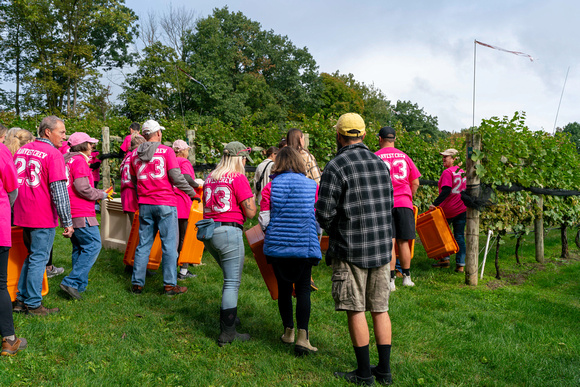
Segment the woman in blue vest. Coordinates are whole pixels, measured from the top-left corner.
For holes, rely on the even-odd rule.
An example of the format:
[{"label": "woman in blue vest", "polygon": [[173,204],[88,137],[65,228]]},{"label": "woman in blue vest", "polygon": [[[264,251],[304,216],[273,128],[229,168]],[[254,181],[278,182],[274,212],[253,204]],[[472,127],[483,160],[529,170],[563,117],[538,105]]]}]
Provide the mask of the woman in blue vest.
[{"label": "woman in blue vest", "polygon": [[269,262],[273,266],[278,285],[278,305],[284,328],[284,333],[281,338],[284,343],[293,344],[295,337],[292,300],[293,286],[296,294],[296,321],[298,330],[294,350],[297,355],[305,355],[317,351],[317,347],[310,346],[308,330],[311,306],[310,301],[310,283],[312,266],[317,265],[321,258],[321,252],[317,232],[314,210],[318,187],[316,182],[305,176],[305,165],[298,151],[290,147],[285,147],[278,153],[272,170],[273,180],[265,186],[262,192],[261,209],[259,220],[262,227],[265,231],[264,252]]}]

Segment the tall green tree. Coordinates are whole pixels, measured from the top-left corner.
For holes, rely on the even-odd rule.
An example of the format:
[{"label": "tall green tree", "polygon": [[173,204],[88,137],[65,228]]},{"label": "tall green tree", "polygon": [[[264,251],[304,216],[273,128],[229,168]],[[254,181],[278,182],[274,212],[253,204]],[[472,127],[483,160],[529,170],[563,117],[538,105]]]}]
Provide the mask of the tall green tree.
[{"label": "tall green tree", "polygon": [[576,122],[571,122],[573,123],[568,123],[563,129],[563,133],[567,133],[570,135],[570,139],[575,145],[578,152],[580,153],[580,123]]},{"label": "tall green tree", "polygon": [[405,130],[409,132],[418,132],[427,140],[434,141],[441,137],[444,134],[438,130],[438,120],[436,116],[432,116],[426,113],[423,108],[420,108],[417,103],[413,103],[410,101],[404,101],[398,100],[394,108],[396,116],[395,120],[400,122]]},{"label": "tall green tree", "polygon": [[306,48],[298,48],[286,37],[262,29],[260,24],[249,19],[240,12],[234,13],[225,8],[215,9],[211,16],[198,20],[195,31],[191,31],[185,40],[186,63],[191,74],[206,86],[206,91],[194,82],[190,82],[187,92],[192,97],[187,106],[189,110],[201,113],[208,112],[227,122],[240,123],[244,116],[255,114],[263,121],[281,121],[287,118],[298,117],[302,114],[314,114],[319,108],[319,95],[321,88],[316,62]]},{"label": "tall green tree", "polygon": [[136,33],[136,24],[137,18],[133,11],[126,7],[123,0],[13,0],[6,4],[7,15],[17,15],[18,19],[10,20],[3,28],[3,33],[13,27],[13,23],[18,23],[26,43],[25,54],[29,61],[30,72],[21,80],[26,84],[27,100],[32,103],[37,104],[36,109],[61,114],[66,111],[74,116],[82,83],[98,75],[99,70],[122,66],[132,61],[132,55],[128,50],[128,46],[133,40]]},{"label": "tall green tree", "polygon": [[5,107],[9,109],[14,108],[17,116],[20,116],[21,105],[20,101],[22,80],[23,77],[29,69],[29,57],[28,52],[29,42],[22,28],[22,15],[19,14],[17,8],[12,5],[12,1],[0,1],[0,49],[3,54],[3,59],[0,63],[0,70],[3,80],[13,83],[15,87],[14,92],[8,92],[3,90],[4,97],[2,102]]}]

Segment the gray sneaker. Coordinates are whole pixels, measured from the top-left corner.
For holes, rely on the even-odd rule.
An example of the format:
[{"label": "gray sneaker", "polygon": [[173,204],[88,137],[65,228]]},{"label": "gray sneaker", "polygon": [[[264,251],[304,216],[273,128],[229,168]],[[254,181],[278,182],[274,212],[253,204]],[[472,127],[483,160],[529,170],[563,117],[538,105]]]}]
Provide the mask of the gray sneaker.
[{"label": "gray sneaker", "polygon": [[67,286],[61,283],[60,286],[60,288],[72,298],[74,299],[81,300],[82,298],[78,290],[72,287]]},{"label": "gray sneaker", "polygon": [[198,276],[197,275],[192,273],[188,271],[186,274],[177,273],[177,280],[185,280],[190,278],[194,278]]},{"label": "gray sneaker", "polygon": [[49,268],[49,266],[46,267],[46,270],[47,278],[52,278],[60,275],[64,273],[64,268],[57,267],[53,265],[52,264],[52,268]]}]

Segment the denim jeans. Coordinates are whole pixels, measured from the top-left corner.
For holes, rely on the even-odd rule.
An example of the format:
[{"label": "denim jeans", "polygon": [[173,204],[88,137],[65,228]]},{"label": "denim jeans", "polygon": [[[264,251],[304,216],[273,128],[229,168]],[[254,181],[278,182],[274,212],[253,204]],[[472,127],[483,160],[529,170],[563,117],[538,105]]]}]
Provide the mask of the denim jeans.
[{"label": "denim jeans", "polygon": [[447,220],[450,225],[452,225],[454,237],[458,245],[459,249],[458,253],[456,255],[456,266],[465,266],[466,247],[465,240],[465,236],[466,216],[466,212],[465,212]]},{"label": "denim jeans", "polygon": [[90,226],[86,220],[85,227],[79,228],[75,228],[74,233],[71,238],[72,246],[72,270],[69,275],[63,278],[62,284],[76,289],[80,292],[85,291],[88,283],[89,272],[94,264],[100,252],[102,245],[98,226]]},{"label": "denim jeans", "polygon": [[17,298],[32,308],[40,307],[42,300],[42,287],[43,277],[53,244],[56,232],[55,228],[23,228],[23,235],[24,243],[28,250],[28,255],[23,264],[18,284]]},{"label": "denim jeans", "polygon": [[151,249],[158,230],[162,244],[162,266],[164,285],[168,285],[175,286],[177,281],[177,260],[178,224],[177,211],[176,207],[163,205],[157,205],[139,204],[139,243],[136,249],[133,268],[132,281],[132,285],[144,286],[147,266]]},{"label": "denim jeans", "polygon": [[222,291],[222,298],[221,309],[228,309],[237,307],[238,293],[241,281],[241,278],[245,255],[242,230],[236,227],[228,226],[223,226],[215,228],[213,236],[210,241],[204,241],[205,247],[215,259],[220,266],[222,270],[224,278],[224,283]]}]

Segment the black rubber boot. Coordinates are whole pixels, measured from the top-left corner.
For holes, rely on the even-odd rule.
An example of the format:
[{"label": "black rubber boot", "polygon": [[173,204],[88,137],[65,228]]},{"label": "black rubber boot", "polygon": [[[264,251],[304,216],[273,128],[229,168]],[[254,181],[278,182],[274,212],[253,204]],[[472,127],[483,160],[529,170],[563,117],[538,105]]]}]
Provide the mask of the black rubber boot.
[{"label": "black rubber boot", "polygon": [[225,309],[220,310],[220,324],[221,332],[218,339],[218,345],[221,347],[227,344],[229,344],[235,340],[240,341],[247,341],[251,338],[249,334],[241,334],[236,331],[236,326],[237,308],[232,308],[223,310]]}]

